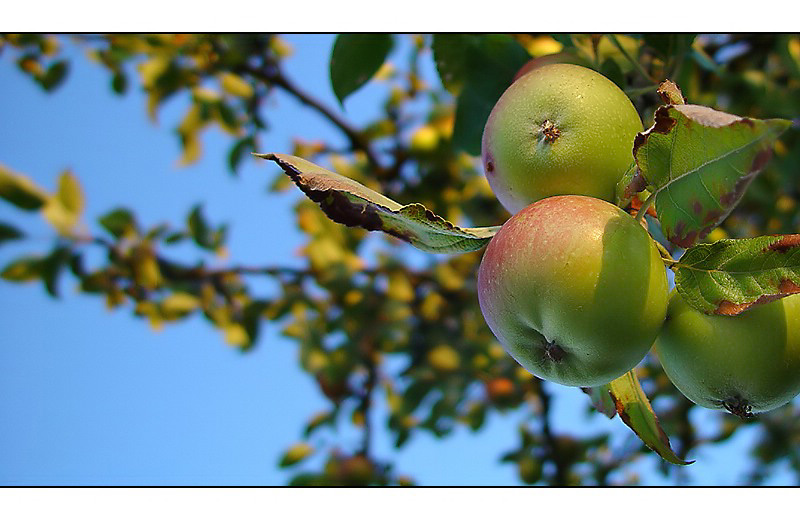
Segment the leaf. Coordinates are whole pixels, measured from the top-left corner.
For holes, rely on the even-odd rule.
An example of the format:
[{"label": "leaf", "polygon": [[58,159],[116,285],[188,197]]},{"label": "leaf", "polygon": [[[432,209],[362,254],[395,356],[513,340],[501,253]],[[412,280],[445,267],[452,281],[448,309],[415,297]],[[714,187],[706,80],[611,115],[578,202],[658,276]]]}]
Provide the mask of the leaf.
[{"label": "leaf", "polygon": [[80,184],[75,176],[70,171],[64,171],[59,178],[57,196],[58,200],[64,208],[77,217],[80,216],[84,208],[84,199]]},{"label": "leaf", "polygon": [[424,251],[440,253],[460,253],[474,251],[484,247],[498,230],[500,226],[483,228],[459,228],[417,203],[404,206],[368,188],[353,180],[322,168],[306,160],[286,154],[253,154],[258,157],[276,162],[304,193],[312,200],[317,203],[329,218],[335,222],[349,226],[357,226],[371,231],[379,230],[401,239]]},{"label": "leaf", "polygon": [[306,443],[301,442],[293,445],[285,452],[279,463],[279,467],[286,467],[291,466],[300,462],[312,454],[314,450],[312,446]]},{"label": "leaf", "polygon": [[217,230],[212,229],[207,222],[202,212],[202,205],[199,204],[194,206],[189,215],[187,221],[188,229],[191,236],[197,245],[205,249],[215,251],[221,246],[225,239],[227,229],[225,225],[221,226]]},{"label": "leaf", "polygon": [[28,178],[20,174],[15,173],[0,164],[0,197],[14,205],[18,208],[29,211],[34,211],[40,209],[47,202],[49,195],[42,189],[37,186]]},{"label": "leaf", "polygon": [[239,165],[246,152],[255,148],[255,140],[253,136],[247,136],[236,141],[234,145],[231,148],[228,155],[228,165],[231,173],[236,174]]},{"label": "leaf", "polygon": [[220,85],[224,91],[234,96],[242,98],[248,98],[252,97],[254,93],[254,89],[246,80],[239,76],[229,72],[220,73],[219,79]]},{"label": "leaf", "polygon": [[593,405],[596,410],[609,418],[613,418],[616,414],[616,408],[615,403],[607,387],[608,385],[587,388],[582,386],[581,390],[590,397]]},{"label": "leaf", "polygon": [[42,280],[48,293],[55,298],[59,297],[57,283],[63,268],[70,262],[72,254],[71,250],[64,245],[53,250],[50,255],[44,258],[41,265],[41,273]]},{"label": "leaf", "polygon": [[640,172],[631,181],[631,192],[645,188],[654,193],[656,210],[665,236],[676,245],[686,248],[703,238],[726,218],[740,200],[748,186],[770,159],[773,141],[792,124],[782,119],[760,120],[740,117],[697,105],[663,105],[656,110],[654,126],[635,137],[633,154]]},{"label": "leaf", "polygon": [[467,54],[466,45],[479,36],[472,35],[447,34],[434,34],[432,40],[432,49],[434,59],[441,82],[447,90],[454,94],[458,94],[465,80],[467,72]]},{"label": "leaf", "polygon": [[628,373],[600,388],[607,389],[615,405],[616,410],[623,422],[651,449],[657,453],[666,461],[678,465],[688,465],[695,461],[684,461],[672,451],[668,437],[662,429],[645,393],[642,389],[637,377],[633,371],[629,371]]},{"label": "leaf", "polygon": [[755,305],[764,304],[800,292],[800,234],[768,236],[742,239],[723,239],[711,244],[699,244],[687,250],[680,259],[678,264],[674,265],[676,289],[690,306],[707,314],[737,315]]},{"label": "leaf", "polygon": [[671,59],[679,57],[692,47],[691,45],[697,35],[689,33],[675,33],[671,34],[663,33],[646,33],[642,35],[645,42],[664,57]]},{"label": "leaf", "polygon": [[199,298],[192,294],[181,292],[176,292],[163,299],[160,303],[161,311],[165,318],[172,319],[177,319],[185,316],[189,314],[199,307],[201,303]]},{"label": "leaf", "polygon": [[37,256],[26,256],[17,259],[8,264],[0,273],[0,277],[8,281],[21,282],[31,281],[41,277],[42,267],[44,258]]},{"label": "leaf", "polygon": [[13,226],[0,222],[0,244],[5,241],[14,240],[22,238],[24,234]]},{"label": "leaf", "polygon": [[117,208],[98,219],[98,221],[103,228],[116,238],[119,239],[126,235],[137,235],[138,233],[136,221],[134,216],[128,209],[122,208]]},{"label": "leaf", "polygon": [[45,90],[50,91],[59,86],[65,78],[68,71],[68,62],[61,60],[50,65],[44,74],[39,80],[40,84]]},{"label": "leaf", "polygon": [[393,41],[390,34],[380,33],[372,33],[368,34],[339,34],[335,40],[330,61],[330,78],[333,90],[339,102],[343,105],[345,98],[363,86],[379,69],[386,59],[392,47]]},{"label": "leaf", "polygon": [[126,74],[122,71],[116,71],[112,78],[112,88],[115,93],[119,95],[123,94],[127,91],[128,85],[128,79]]},{"label": "leaf", "polygon": [[670,80],[665,80],[658,86],[657,93],[664,103],[667,104],[680,105],[685,104],[685,99],[678,85]]},{"label": "leaf", "polygon": [[455,147],[474,155],[479,155],[481,150],[481,136],[487,119],[494,105],[512,81],[518,70],[532,58],[522,45],[509,35],[488,34],[480,35],[450,34],[436,34],[433,38],[433,52],[442,83],[452,92],[459,93],[452,140]]}]

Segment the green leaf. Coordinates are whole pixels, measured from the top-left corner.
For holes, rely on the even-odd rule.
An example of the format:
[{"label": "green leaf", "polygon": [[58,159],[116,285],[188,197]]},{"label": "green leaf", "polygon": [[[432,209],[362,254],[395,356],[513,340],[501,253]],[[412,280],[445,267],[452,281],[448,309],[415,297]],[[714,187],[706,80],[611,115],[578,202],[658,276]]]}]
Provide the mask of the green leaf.
[{"label": "green leaf", "polygon": [[454,94],[458,94],[466,78],[467,72],[467,56],[466,47],[474,42],[479,36],[447,33],[449,34],[433,34],[432,49],[434,59],[440,79],[447,90]]},{"label": "green leaf", "polygon": [[462,91],[457,100],[455,118],[452,138],[453,146],[475,156],[481,155],[481,142],[484,129],[487,120],[495,103],[499,97],[486,96],[471,84],[467,84]]},{"label": "green leaf", "polygon": [[122,208],[117,208],[98,219],[98,221],[103,228],[116,238],[119,239],[126,235],[130,234],[137,235],[138,231],[134,216],[128,209]]},{"label": "green leaf", "polygon": [[24,256],[13,261],[4,268],[0,275],[5,280],[17,282],[25,282],[34,280],[41,277],[43,262],[44,258],[39,256]]},{"label": "green leaf", "polygon": [[192,208],[187,220],[187,223],[190,235],[197,245],[205,249],[215,251],[221,246],[225,239],[228,228],[224,225],[215,230],[211,228],[207,222],[202,212],[202,205],[198,204]]},{"label": "green leaf", "polygon": [[120,71],[116,71],[112,78],[112,88],[115,93],[119,95],[123,95],[127,91],[128,85],[128,81],[127,76],[124,72]]},{"label": "green leaf", "polygon": [[647,33],[643,35],[644,42],[664,57],[669,58],[675,58],[683,54],[689,49],[696,36],[695,34],[689,33]]},{"label": "green leaf", "polygon": [[527,51],[512,37],[508,35],[486,34],[482,35],[436,34],[433,38],[433,51],[438,70],[443,83],[452,92],[459,93],[453,133],[453,145],[473,155],[480,155],[482,132],[492,108],[509,85],[520,68],[532,58]]},{"label": "green leaf", "polygon": [[639,191],[645,187],[654,194],[656,212],[666,237],[678,246],[686,248],[703,238],[726,218],[743,196],[747,188],[771,157],[772,145],[778,136],[790,126],[791,122],[779,119],[760,120],[740,117],[696,105],[665,105],[657,109],[653,127],[635,137],[633,154],[640,172],[631,181],[631,191]]},{"label": "green leaf", "polygon": [[53,250],[50,255],[43,259],[41,267],[41,276],[47,292],[55,298],[59,297],[57,284],[59,277],[64,267],[69,264],[72,254],[71,250],[65,246],[60,246]]},{"label": "green leaf", "polygon": [[0,244],[5,241],[14,240],[22,238],[24,234],[13,226],[0,222]]},{"label": "green leaf", "polygon": [[40,84],[45,90],[49,91],[53,90],[61,84],[65,78],[68,71],[68,63],[64,60],[60,60],[50,65],[44,74],[39,80]]},{"label": "green leaf", "polygon": [[248,136],[241,139],[237,140],[230,150],[228,157],[228,164],[230,172],[235,174],[242,159],[247,151],[255,150],[255,140],[253,136]]},{"label": "green leaf", "polygon": [[345,98],[365,84],[379,69],[384,62],[392,47],[393,41],[390,34],[380,33],[373,33],[369,34],[341,34],[336,37],[330,60],[330,78],[333,90],[340,103],[344,103]]},{"label": "green leaf", "polygon": [[25,176],[15,173],[0,164],[0,197],[4,199],[17,207],[24,210],[33,211],[41,209],[47,201],[49,196],[44,190],[40,188]]},{"label": "green leaf", "polygon": [[474,251],[483,248],[498,230],[500,226],[484,228],[459,228],[419,204],[402,205],[348,178],[320,167],[301,158],[283,154],[253,154],[259,157],[276,162],[304,193],[319,206],[332,221],[350,226],[357,226],[369,230],[379,230],[401,239],[424,251],[442,253],[460,253]]},{"label": "green leaf", "polygon": [[725,239],[709,244],[699,244],[687,250],[680,259],[678,264],[674,265],[676,289],[690,306],[707,314],[737,315],[755,305],[767,303],[791,294],[800,293],[800,234],[776,236],[765,236],[742,239]]},{"label": "green leaf", "polygon": [[642,389],[637,377],[633,371],[630,371],[619,378],[599,388],[606,389],[609,393],[615,405],[616,410],[623,422],[651,449],[657,453],[666,461],[678,465],[688,465],[695,461],[684,461],[672,451],[669,440],[660,425],[647,397]]}]

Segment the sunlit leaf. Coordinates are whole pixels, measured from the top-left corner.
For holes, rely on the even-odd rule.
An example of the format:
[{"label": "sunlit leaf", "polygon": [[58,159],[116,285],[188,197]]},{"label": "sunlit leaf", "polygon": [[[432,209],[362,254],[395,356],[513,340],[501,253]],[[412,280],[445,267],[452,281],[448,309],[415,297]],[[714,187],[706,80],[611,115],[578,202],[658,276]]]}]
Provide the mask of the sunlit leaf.
[{"label": "sunlit leaf", "polygon": [[685,99],[679,86],[670,80],[665,80],[658,86],[657,93],[665,104],[680,105],[685,104]]},{"label": "sunlit leaf", "polygon": [[791,125],[789,121],[777,119],[763,120],[743,118],[697,105],[665,105],[656,110],[654,126],[637,136],[634,143],[634,154],[639,170],[632,182],[632,192],[645,187],[655,194],[655,208],[665,236],[679,247],[688,247],[703,238],[726,218],[742,197],[748,186],[769,160],[775,139]]},{"label": "sunlit leaf", "polygon": [[296,443],[287,450],[282,457],[279,463],[279,467],[287,467],[298,463],[312,454],[314,450],[312,446],[306,443]]},{"label": "sunlit leaf", "polygon": [[380,230],[403,240],[424,251],[444,253],[469,252],[483,248],[500,227],[484,228],[460,228],[431,212],[420,204],[402,205],[348,178],[320,167],[304,159],[283,154],[254,154],[259,157],[276,162],[304,193],[312,200],[317,203],[331,220],[350,226],[357,226],[370,230]]},{"label": "sunlit leaf", "polygon": [[245,80],[241,77],[231,73],[227,72],[220,74],[219,79],[221,88],[231,95],[243,98],[249,98],[253,96],[254,90],[252,86]]},{"label": "sunlit leaf", "polygon": [[647,446],[658,454],[665,460],[673,464],[680,465],[690,464],[695,461],[684,461],[672,451],[668,437],[662,429],[646,395],[642,389],[638,379],[634,372],[630,371],[619,378],[599,388],[608,390],[613,400],[618,414],[625,424],[634,431]]},{"label": "sunlit leaf", "polygon": [[393,41],[391,34],[381,33],[366,33],[362,34],[341,34],[336,37],[330,60],[330,77],[332,88],[339,102],[343,104],[344,100],[368,81],[380,68],[391,50]]},{"label": "sunlit leaf", "polygon": [[239,323],[230,323],[224,327],[224,333],[225,341],[230,345],[240,347],[246,347],[251,343],[251,339],[247,331],[243,325]]},{"label": "sunlit leaf", "polygon": [[725,239],[709,244],[699,244],[687,250],[680,259],[679,263],[674,266],[676,288],[686,302],[696,309],[707,314],[737,315],[754,305],[767,303],[786,296],[800,292],[800,235],[785,235],[738,239]]},{"label": "sunlit leaf", "polygon": [[182,317],[192,312],[200,306],[200,299],[192,294],[181,292],[176,292],[171,294],[161,301],[161,309],[165,317],[174,318]]},{"label": "sunlit leaf", "polygon": [[81,187],[76,177],[70,171],[66,171],[61,174],[58,182],[57,197],[62,206],[77,217],[82,213],[85,204]]}]

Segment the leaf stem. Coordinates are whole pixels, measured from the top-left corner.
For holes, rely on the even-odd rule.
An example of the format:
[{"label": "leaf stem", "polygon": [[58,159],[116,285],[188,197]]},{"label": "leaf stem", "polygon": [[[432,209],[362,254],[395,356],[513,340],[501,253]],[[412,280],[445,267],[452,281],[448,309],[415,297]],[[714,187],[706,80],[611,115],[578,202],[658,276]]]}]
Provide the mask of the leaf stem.
[{"label": "leaf stem", "polygon": [[630,61],[639,73],[649,82],[657,85],[657,82],[653,80],[647,72],[638,61],[634,59],[620,43],[617,38],[615,34],[608,34],[609,39],[628,61]]}]

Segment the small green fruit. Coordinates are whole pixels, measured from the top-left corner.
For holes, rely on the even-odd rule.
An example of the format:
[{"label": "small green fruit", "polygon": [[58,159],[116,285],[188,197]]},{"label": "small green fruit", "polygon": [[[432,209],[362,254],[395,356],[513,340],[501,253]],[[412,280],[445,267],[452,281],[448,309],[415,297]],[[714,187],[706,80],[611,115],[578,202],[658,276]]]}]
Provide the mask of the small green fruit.
[{"label": "small green fruit", "polygon": [[657,340],[657,352],[664,371],[676,387],[694,403],[711,409],[725,409],[741,417],[748,417],[753,413],[769,411],[787,403],[800,393],[800,295],[794,295],[767,304],[756,306],[737,316],[707,315],[690,307],[677,292],[672,291],[665,325]]},{"label": "small green fruit", "polygon": [[668,291],[665,268],[653,241],[643,227],[620,208],[599,199],[582,196],[555,196],[538,201],[510,218],[488,244],[478,272],[478,292],[480,307],[488,325],[505,349],[525,368],[538,377],[566,385],[587,387],[605,384],[625,373],[641,361],[654,342],[665,317]]},{"label": "small green fruit", "polygon": [[505,208],[513,214],[539,199],[560,194],[580,194],[613,201],[617,182],[633,162],[632,148],[635,135],[643,129],[639,115],[626,95],[614,83],[595,71],[577,65],[558,63],[534,68],[515,81],[498,100],[487,121],[482,138],[482,159],[487,178],[494,193]]}]

